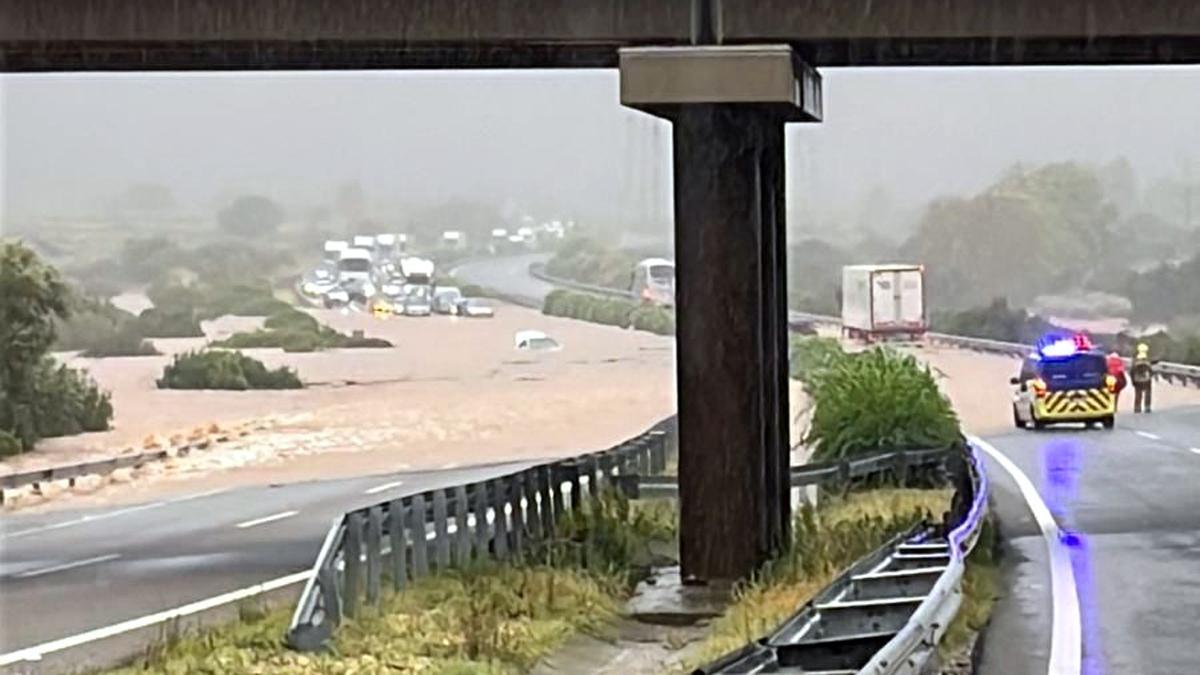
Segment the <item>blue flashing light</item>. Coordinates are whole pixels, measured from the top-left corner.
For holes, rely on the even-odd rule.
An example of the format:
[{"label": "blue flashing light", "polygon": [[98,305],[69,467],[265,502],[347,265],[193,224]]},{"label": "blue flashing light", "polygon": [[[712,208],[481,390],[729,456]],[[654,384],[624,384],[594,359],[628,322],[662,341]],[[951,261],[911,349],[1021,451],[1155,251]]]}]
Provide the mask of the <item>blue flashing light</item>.
[{"label": "blue flashing light", "polygon": [[1037,343],[1037,352],[1043,359],[1069,358],[1079,353],[1089,351],[1092,347],[1091,340],[1084,334],[1067,335],[1057,334],[1049,334],[1042,337]]}]

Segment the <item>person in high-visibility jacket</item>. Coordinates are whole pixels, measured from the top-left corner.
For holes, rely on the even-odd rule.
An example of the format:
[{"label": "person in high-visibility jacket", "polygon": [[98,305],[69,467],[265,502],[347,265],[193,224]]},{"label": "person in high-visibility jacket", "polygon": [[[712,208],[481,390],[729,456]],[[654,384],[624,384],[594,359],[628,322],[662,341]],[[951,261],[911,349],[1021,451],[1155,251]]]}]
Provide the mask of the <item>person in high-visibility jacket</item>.
[{"label": "person in high-visibility jacket", "polygon": [[1136,349],[1136,355],[1131,368],[1130,379],[1135,391],[1134,413],[1151,412],[1152,400],[1153,364],[1149,356],[1149,347],[1144,343],[1139,343]]},{"label": "person in high-visibility jacket", "polygon": [[1116,384],[1114,394],[1115,403],[1119,405],[1119,398],[1121,393],[1128,383],[1128,379],[1126,374],[1124,361],[1116,351],[1112,351],[1106,358],[1108,373],[1116,380]]}]

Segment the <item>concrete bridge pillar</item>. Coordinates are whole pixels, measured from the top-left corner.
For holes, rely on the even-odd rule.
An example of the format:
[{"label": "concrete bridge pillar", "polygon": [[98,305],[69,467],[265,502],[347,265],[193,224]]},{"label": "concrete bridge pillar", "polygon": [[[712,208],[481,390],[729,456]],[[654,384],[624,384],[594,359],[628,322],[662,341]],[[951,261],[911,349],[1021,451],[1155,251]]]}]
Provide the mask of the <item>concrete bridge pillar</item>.
[{"label": "concrete bridge pillar", "polygon": [[622,103],[670,120],[673,125],[677,333],[677,371],[682,570],[685,580],[727,580],[745,577],[789,541],[790,504],[788,478],[789,436],[784,157],[784,123],[820,120],[820,82],[817,73],[801,62],[787,45],[624,49],[620,54]]}]

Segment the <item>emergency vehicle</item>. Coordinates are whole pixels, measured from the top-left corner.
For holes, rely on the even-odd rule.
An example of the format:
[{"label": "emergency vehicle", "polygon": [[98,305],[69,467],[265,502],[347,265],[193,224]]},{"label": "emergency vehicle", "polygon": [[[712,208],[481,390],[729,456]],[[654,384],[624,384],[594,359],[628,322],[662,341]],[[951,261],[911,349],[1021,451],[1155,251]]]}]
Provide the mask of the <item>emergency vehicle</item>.
[{"label": "emergency vehicle", "polygon": [[1032,353],[1023,360],[1020,374],[1009,381],[1015,388],[1013,396],[1013,420],[1018,428],[1043,428],[1049,424],[1070,423],[1098,424],[1112,430],[1115,420],[1117,379],[1109,373],[1105,355],[1094,348],[1089,338],[1082,334],[1071,335],[1053,334],[1042,338]]}]

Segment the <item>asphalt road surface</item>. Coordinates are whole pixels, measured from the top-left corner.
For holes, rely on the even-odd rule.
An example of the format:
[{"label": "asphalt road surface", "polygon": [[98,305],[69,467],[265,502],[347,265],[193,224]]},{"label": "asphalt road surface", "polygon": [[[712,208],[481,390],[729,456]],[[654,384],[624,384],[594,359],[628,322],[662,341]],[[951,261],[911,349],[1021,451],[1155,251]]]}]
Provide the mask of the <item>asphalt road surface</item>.
[{"label": "asphalt road surface", "polygon": [[[0,519],[0,659],[19,650],[212,597],[309,569],[334,518],[345,511],[396,497],[510,472],[534,463],[523,462],[431,472],[390,474],[348,479],[246,488],[190,495],[138,505],[29,515],[13,514]],[[38,673],[109,664],[136,651],[140,645],[128,640],[100,640],[48,656],[42,663],[15,663],[2,672]],[[156,636],[153,630],[139,637],[141,645]]]},{"label": "asphalt road surface", "polygon": [[1200,408],[1185,408],[1145,415],[1124,414],[1114,431],[1070,429],[1020,432],[986,439],[991,446],[1010,459],[1030,481],[1061,532],[1056,544],[1066,568],[1058,572],[1072,582],[1074,599],[1056,597],[1052,590],[1054,569],[1047,541],[1012,477],[994,458],[988,461],[994,506],[1007,547],[1005,590],[984,641],[980,672],[984,675],[1055,672],[1049,667],[1053,641],[1072,642],[1070,622],[1055,621],[1055,613],[1077,612],[1079,671],[1088,675],[1127,673],[1173,675],[1200,672],[1200,653],[1196,637],[1200,617]]},{"label": "asphalt road surface", "polygon": [[528,275],[528,266],[536,262],[544,262],[549,258],[548,254],[536,253],[517,256],[480,259],[459,265],[453,269],[452,273],[460,282],[474,284],[497,291],[518,304],[540,308],[545,295],[554,290],[554,286]]}]

